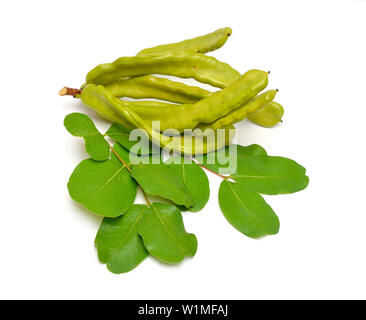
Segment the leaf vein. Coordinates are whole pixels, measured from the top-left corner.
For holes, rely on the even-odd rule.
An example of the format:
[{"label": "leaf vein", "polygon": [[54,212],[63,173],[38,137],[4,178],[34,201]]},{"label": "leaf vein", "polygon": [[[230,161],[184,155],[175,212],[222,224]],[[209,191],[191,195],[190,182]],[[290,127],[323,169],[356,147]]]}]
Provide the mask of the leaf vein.
[{"label": "leaf vein", "polygon": [[234,175],[234,179],[235,177],[244,178],[261,178],[265,179],[274,178],[286,178],[286,176],[260,176],[244,175]]},{"label": "leaf vein", "polygon": [[253,217],[256,221],[258,221],[261,226],[264,227],[264,226],[260,219],[258,219],[258,217],[249,210],[247,206],[245,206],[245,205],[241,200],[236,192],[233,188],[231,184],[228,182],[225,183],[229,183],[228,184],[231,189],[233,193],[237,199],[239,203],[240,204],[241,204],[243,208],[247,210],[248,214]]},{"label": "leaf vein", "polygon": [[[133,224],[129,230],[127,234],[120,245],[113,251],[115,252],[121,249],[127,241],[131,234],[137,224],[141,219],[143,213],[146,208],[147,207],[143,207],[141,211],[139,213],[137,217],[135,222]],[[112,254],[111,257],[109,260],[109,262],[112,258]]]},{"label": "leaf vein", "polygon": [[153,204],[152,207],[156,213],[156,214],[158,217],[165,230],[168,235],[168,236],[179,248],[183,253],[187,254],[190,253],[183,248],[175,237],[171,235],[167,227],[162,218],[159,214],[157,209],[156,209]]},{"label": "leaf vein", "polygon": [[88,201],[89,201],[93,198],[94,198],[97,193],[98,193],[103,189],[122,171],[125,167],[124,165],[114,173],[104,184],[100,187],[89,197]]}]

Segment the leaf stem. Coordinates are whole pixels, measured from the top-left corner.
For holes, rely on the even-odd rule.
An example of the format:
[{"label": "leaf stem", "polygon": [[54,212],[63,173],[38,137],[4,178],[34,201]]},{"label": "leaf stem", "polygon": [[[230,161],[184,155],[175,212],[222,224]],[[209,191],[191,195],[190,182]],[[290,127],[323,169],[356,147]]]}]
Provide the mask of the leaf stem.
[{"label": "leaf stem", "polygon": [[146,193],[141,186],[140,184],[140,188],[142,192],[146,202],[149,208],[151,205],[151,203]]},{"label": "leaf stem", "polygon": [[[129,166],[118,154],[108,142],[110,148],[112,152],[122,164],[126,167],[129,172],[131,172],[131,168]],[[144,197],[146,202],[149,208],[151,205],[151,203],[146,193],[141,186],[142,185],[139,185]]]},{"label": "leaf stem", "polygon": [[220,177],[221,178],[226,180],[230,178],[230,177],[222,175],[206,167],[199,163],[196,163],[197,165],[206,170]]},{"label": "leaf stem", "polygon": [[110,148],[112,152],[122,164],[126,167],[129,172],[131,172],[131,169],[127,163],[119,156],[117,152],[115,152],[115,151],[111,145],[109,145]]},{"label": "leaf stem", "polygon": [[191,157],[190,158],[195,164],[208,171],[216,175],[225,180],[229,179],[230,178],[229,176],[225,176],[218,173],[206,167],[198,162],[197,161],[197,160]]}]

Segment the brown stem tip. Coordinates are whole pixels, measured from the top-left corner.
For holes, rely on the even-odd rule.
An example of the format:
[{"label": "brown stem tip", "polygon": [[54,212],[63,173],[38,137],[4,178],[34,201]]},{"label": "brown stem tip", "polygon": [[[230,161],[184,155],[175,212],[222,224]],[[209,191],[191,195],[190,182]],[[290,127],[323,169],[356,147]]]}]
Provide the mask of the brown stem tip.
[{"label": "brown stem tip", "polygon": [[81,89],[76,89],[66,87],[62,88],[59,92],[59,95],[62,96],[70,95],[74,97],[75,97],[81,94]]}]

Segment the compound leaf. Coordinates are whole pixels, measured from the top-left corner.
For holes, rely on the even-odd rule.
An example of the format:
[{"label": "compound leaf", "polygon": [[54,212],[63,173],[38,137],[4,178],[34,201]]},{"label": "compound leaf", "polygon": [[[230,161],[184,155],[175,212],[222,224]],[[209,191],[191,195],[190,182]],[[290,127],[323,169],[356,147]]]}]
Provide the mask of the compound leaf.
[{"label": "compound leaf", "polygon": [[265,201],[260,195],[245,188],[243,184],[233,183],[225,180],[220,184],[219,195],[219,201],[220,207],[224,215],[230,224],[234,226],[238,230],[249,237],[256,238],[267,235],[270,235],[278,233],[280,224],[277,216],[270,206]]},{"label": "compound leaf", "polygon": [[309,179],[305,174],[307,170],[293,160],[281,157],[259,156],[255,156],[253,157],[248,157],[245,161],[241,162],[236,173],[230,177],[236,181],[245,185],[246,188],[259,193],[272,195],[289,193],[293,193],[305,189],[309,183]]},{"label": "compound leaf", "polygon": [[167,263],[178,263],[183,260],[186,256],[194,256],[197,249],[197,240],[195,235],[187,233],[184,227],[182,216],[180,211],[174,206],[169,204],[157,203],[156,202],[151,204],[151,206],[144,215],[137,228],[137,230],[143,239],[144,244],[148,252],[160,260]]},{"label": "compound leaf", "polygon": [[107,264],[107,268],[112,272],[118,274],[128,272],[135,268],[146,258],[148,254],[144,246],[142,239],[137,232],[137,226],[142,218],[148,207],[144,205],[133,205],[127,212],[125,215],[115,218],[104,218],[96,237],[95,242],[98,252],[99,260],[103,263]]},{"label": "compound leaf", "polygon": [[99,161],[104,161],[109,159],[110,153],[110,149],[108,144],[101,133],[98,131],[93,122],[87,115],[80,113],[72,113],[65,117],[64,124],[69,133],[75,136],[79,137],[83,137],[85,141],[85,147],[87,152],[92,159]]},{"label": "compound leaf", "polygon": [[[118,159],[113,153],[111,159],[103,162],[99,162],[92,159],[86,159],[79,164],[71,175],[68,185],[68,189],[71,197],[77,202],[82,204],[94,213],[107,217],[116,217],[125,213],[133,203],[136,195],[136,184],[127,169]],[[122,158],[128,159],[128,152],[116,143],[113,150]]]}]

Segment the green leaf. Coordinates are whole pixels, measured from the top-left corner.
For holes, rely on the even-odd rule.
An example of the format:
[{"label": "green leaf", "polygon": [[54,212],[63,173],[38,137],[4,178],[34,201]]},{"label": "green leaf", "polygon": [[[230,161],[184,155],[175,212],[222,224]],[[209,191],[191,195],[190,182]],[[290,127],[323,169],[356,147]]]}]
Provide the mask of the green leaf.
[{"label": "green leaf", "polygon": [[[186,158],[179,156],[175,156],[168,160],[171,162],[170,166],[175,169],[176,173],[181,177],[191,194],[193,199],[194,206],[188,209],[190,210],[188,211],[197,212],[203,209],[209,199],[210,192],[209,185],[209,181],[206,174],[202,168],[196,164],[191,162],[188,162]],[[183,206],[182,210],[187,210]]]},{"label": "green leaf", "polygon": [[[108,217],[116,217],[125,213],[133,203],[136,195],[136,184],[126,168],[117,158],[113,153],[111,159],[103,162],[99,162],[92,159],[88,159],[81,162],[74,171],[71,176],[68,184],[68,188],[70,195],[75,201],[80,203],[96,214]],[[113,148],[118,155],[123,159],[128,159],[128,152],[117,143]]]},{"label": "green leaf", "polygon": [[243,184],[250,190],[263,194],[275,195],[278,194],[293,193],[305,189],[309,183],[309,179],[305,174],[307,170],[294,161],[290,159],[280,157],[260,156],[256,156],[254,157],[249,157],[238,166],[237,173],[232,175],[232,179]]},{"label": "green leaf", "polygon": [[79,113],[72,113],[65,117],[64,124],[67,130],[74,136],[83,137],[85,141],[85,147],[87,152],[92,159],[99,161],[104,161],[109,159],[110,153],[110,149],[108,144],[101,133],[97,129],[92,121],[87,115]]},{"label": "green leaf", "polygon": [[142,163],[131,166],[131,174],[135,180],[139,183],[144,191],[150,195],[163,197],[172,201],[178,205],[182,205],[188,207],[192,207],[194,204],[191,193],[185,184],[181,176],[177,174],[176,170],[172,166],[164,164],[162,161],[156,164],[152,163]]},{"label": "green leaf", "polygon": [[187,233],[184,227],[182,216],[180,211],[174,205],[159,203],[153,203],[144,215],[137,228],[138,233],[142,236],[144,244],[149,253],[165,263],[177,263],[183,260],[187,256],[194,256],[197,249],[197,240],[195,235]]},{"label": "green leaf", "polygon": [[137,226],[148,208],[144,205],[133,205],[127,212],[125,215],[115,218],[104,218],[96,237],[95,242],[98,252],[98,256],[100,261],[107,264],[107,268],[112,272],[118,274],[128,272],[135,268],[146,258],[148,254],[144,246],[142,239],[137,232]]},{"label": "green leaf", "polygon": [[[260,146],[255,144],[247,146],[236,145],[232,144],[232,145],[226,147],[196,158],[199,162],[209,169],[222,174],[232,174],[236,172],[238,167],[241,163],[245,162],[245,159],[251,156],[263,155],[267,154],[265,150]],[[233,146],[237,148],[236,154],[231,152]]]},{"label": "green leaf", "polygon": [[230,224],[234,226],[238,230],[249,237],[256,238],[267,235],[270,235],[278,233],[280,224],[278,218],[272,209],[260,195],[245,188],[243,184],[233,183],[225,180],[220,184],[219,195],[219,201],[220,207],[224,215]]},{"label": "green leaf", "polygon": [[[113,123],[110,127],[106,133],[106,135],[118,142],[122,145],[127,149],[131,151],[131,148],[133,151],[135,145],[140,142],[142,146],[137,152],[138,155],[151,154],[155,154],[160,153],[160,147],[150,141],[144,131],[137,131],[135,132],[142,136],[136,141],[130,141],[130,135],[131,131],[118,124]],[[147,143],[146,147],[142,147],[145,145],[142,143]]]}]

